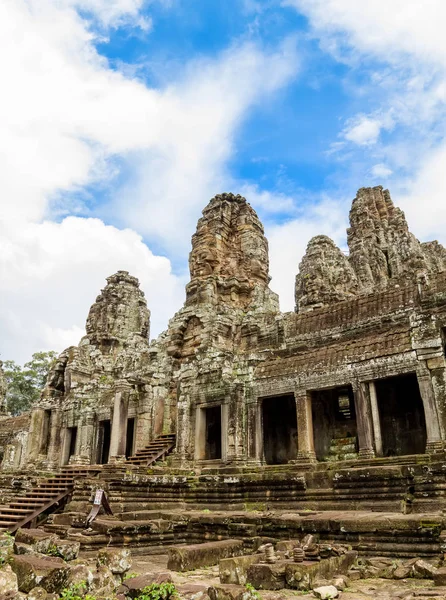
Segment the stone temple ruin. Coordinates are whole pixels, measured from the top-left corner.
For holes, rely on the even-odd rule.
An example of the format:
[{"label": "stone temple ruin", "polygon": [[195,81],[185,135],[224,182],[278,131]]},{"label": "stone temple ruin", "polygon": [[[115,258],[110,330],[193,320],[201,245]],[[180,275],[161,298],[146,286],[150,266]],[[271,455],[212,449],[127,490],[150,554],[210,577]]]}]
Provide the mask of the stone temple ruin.
[{"label": "stone temple ruin", "polygon": [[[321,544],[343,543],[364,556],[439,557],[445,551],[446,527],[445,443],[446,435],[446,250],[437,242],[420,243],[409,230],[403,213],[381,187],[360,189],[351,206],[347,256],[327,236],[315,236],[309,243],[295,280],[295,313],[280,313],[277,295],[269,287],[268,245],[259,217],[243,197],[231,194],[216,195],[204,210],[193,238],[185,305],[170,320],[167,331],[149,343],[150,313],[137,279],[122,270],[111,276],[90,310],[83,339],[60,354],[40,398],[32,410],[27,434],[3,439],[2,503],[11,507],[0,513],[0,527],[13,530],[40,517],[39,506],[21,519],[15,517],[13,500],[19,490],[31,498],[41,475],[53,473],[55,490],[63,480],[70,492],[65,510],[49,517],[44,529],[78,542],[85,550],[130,544],[135,552],[153,552],[157,547],[235,538],[252,551],[259,540],[299,539],[313,533]],[[106,490],[115,515],[98,517],[87,532],[83,528],[95,489]]]}]

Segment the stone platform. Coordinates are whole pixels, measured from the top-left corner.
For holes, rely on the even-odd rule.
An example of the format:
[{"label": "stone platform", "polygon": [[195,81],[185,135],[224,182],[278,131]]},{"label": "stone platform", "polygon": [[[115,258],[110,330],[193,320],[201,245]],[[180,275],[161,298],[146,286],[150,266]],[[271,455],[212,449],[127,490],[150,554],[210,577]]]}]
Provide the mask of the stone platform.
[{"label": "stone platform", "polygon": [[361,511],[323,511],[312,513],[269,511],[168,511],[154,510],[120,514],[113,517],[99,517],[91,526],[91,530],[83,531],[76,513],[55,515],[53,521],[47,528],[55,530],[60,534],[64,531],[68,539],[80,542],[83,550],[94,550],[105,544],[114,546],[131,545],[133,553],[156,553],[165,552],[168,546],[182,544],[190,544],[236,538],[243,541],[245,552],[249,553],[261,542],[271,539],[276,540],[299,539],[310,533],[316,535],[321,542],[348,544],[361,555],[370,556],[412,557],[417,556],[432,557],[440,555],[444,550],[443,544],[446,527],[446,517],[433,513],[407,515],[392,513],[372,513]]}]

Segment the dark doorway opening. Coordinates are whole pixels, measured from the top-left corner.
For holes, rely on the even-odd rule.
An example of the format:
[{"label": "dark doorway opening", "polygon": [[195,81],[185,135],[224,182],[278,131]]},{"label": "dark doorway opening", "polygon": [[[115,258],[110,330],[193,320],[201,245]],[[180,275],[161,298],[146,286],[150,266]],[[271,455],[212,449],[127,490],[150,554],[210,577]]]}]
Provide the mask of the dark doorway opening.
[{"label": "dark doorway opening", "polygon": [[297,458],[297,420],[295,399],[293,395],[286,395],[262,399],[263,436],[264,456],[266,464],[285,464],[289,461]]},{"label": "dark doorway opening", "polygon": [[98,435],[98,444],[97,459],[97,463],[102,464],[107,464],[109,459],[110,444],[111,434],[111,424],[110,420],[104,420],[99,422]]},{"label": "dark doorway opening", "polygon": [[133,453],[134,438],[135,426],[135,418],[129,418],[127,422],[126,445],[125,455],[128,459]]},{"label": "dark doorway opening", "polygon": [[317,461],[331,460],[347,460],[356,457],[357,449],[357,426],[353,391],[350,385],[329,389],[313,391],[311,395],[312,399],[312,410],[314,437],[314,444]]},{"label": "dark doorway opening", "polygon": [[47,454],[49,445],[51,426],[51,410],[45,410],[43,416],[41,433],[40,454]]},{"label": "dark doorway opening", "polygon": [[221,405],[205,408],[206,429],[205,438],[205,460],[216,460],[222,458],[222,438],[221,415]]},{"label": "dark doorway opening", "polygon": [[77,427],[70,427],[69,429],[68,427],[69,443],[68,457],[67,462],[69,463],[71,457],[75,455],[76,451],[77,433]]},{"label": "dark doorway opening", "polygon": [[384,456],[393,456],[425,453],[426,442],[426,428],[424,410],[416,374],[397,376],[375,381],[377,400],[380,419],[381,433]]}]

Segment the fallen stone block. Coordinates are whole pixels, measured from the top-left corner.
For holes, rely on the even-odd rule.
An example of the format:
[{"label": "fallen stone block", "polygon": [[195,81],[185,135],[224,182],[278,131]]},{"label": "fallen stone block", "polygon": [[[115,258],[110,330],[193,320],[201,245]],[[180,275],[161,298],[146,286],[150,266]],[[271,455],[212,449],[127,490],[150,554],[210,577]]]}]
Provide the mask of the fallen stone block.
[{"label": "fallen stone block", "polygon": [[80,548],[80,543],[75,541],[67,540],[57,540],[55,543],[55,548],[58,554],[62,558],[67,561],[71,561],[77,558],[79,554]]},{"label": "fallen stone block", "polygon": [[296,539],[292,540],[284,540],[277,542],[276,547],[276,551],[288,552],[292,551],[295,547],[300,545],[300,541]]},{"label": "fallen stone block", "polygon": [[7,565],[0,570],[0,595],[18,592],[18,582],[17,577],[9,565]]},{"label": "fallen stone block", "polygon": [[327,586],[323,586],[313,589],[315,596],[321,600],[330,600],[339,596],[339,592],[337,588],[331,584]]},{"label": "fallen stone block", "polygon": [[62,559],[50,557],[39,557],[31,555],[18,555],[13,557],[11,564],[12,569],[17,576],[19,591],[27,593],[35,587],[40,586],[50,593],[59,593],[66,585],[68,579],[70,568]]},{"label": "fallen stone block", "polygon": [[202,584],[191,584],[186,584],[177,586],[177,590],[179,597],[183,600],[209,600],[208,589],[208,585]]},{"label": "fallen stone block", "polygon": [[228,558],[220,560],[219,565],[219,570],[220,582],[223,584],[230,584],[245,585],[247,581],[247,572],[249,567],[253,564],[263,561],[265,557],[261,554],[254,554],[251,555]]},{"label": "fallen stone block", "polygon": [[208,589],[208,593],[210,600],[245,600],[244,595],[248,593],[245,587],[233,584],[222,584],[218,585],[214,585]]},{"label": "fallen stone block", "polygon": [[446,586],[446,567],[442,567],[437,569],[433,576],[434,585],[437,586]]},{"label": "fallen stone block", "polygon": [[46,600],[48,596],[48,592],[43,588],[39,586],[37,586],[30,591],[28,595],[28,600]]},{"label": "fallen stone block", "polygon": [[125,574],[131,567],[130,550],[123,548],[101,548],[97,554],[97,562],[98,566],[106,566],[115,574]]},{"label": "fallen stone block", "polygon": [[330,580],[336,575],[346,574],[354,562],[357,556],[357,552],[353,551],[349,551],[345,555],[339,556],[335,556],[316,562],[305,561],[301,563],[287,562],[286,571],[285,573],[287,586],[302,591],[311,589],[315,581],[323,579]]},{"label": "fallen stone block", "polygon": [[420,559],[414,563],[413,567],[414,577],[421,578],[432,579],[437,570],[437,568],[430,563],[424,560]]},{"label": "fallen stone block", "polygon": [[263,563],[253,564],[248,568],[247,577],[248,582],[255,588],[261,590],[279,590],[286,587],[286,583],[285,570],[290,561],[279,561],[273,564]]},{"label": "fallen stone block", "polygon": [[149,573],[124,580],[117,590],[117,595],[123,594],[127,597],[134,598],[138,597],[144,588],[153,584],[172,583],[173,581],[171,574],[168,572],[160,572],[158,573]]},{"label": "fallen stone block", "polygon": [[187,571],[202,567],[217,565],[220,559],[243,555],[243,541],[230,539],[229,540],[182,546],[170,547],[168,555],[168,563],[167,568],[176,571]]},{"label": "fallen stone block", "polygon": [[96,598],[110,598],[114,597],[115,590],[120,584],[120,577],[118,582],[117,579],[118,576],[113,574],[111,570],[106,565],[99,565],[96,572],[93,575],[89,588]]},{"label": "fallen stone block", "polygon": [[8,563],[14,552],[14,538],[10,535],[6,533],[0,533],[0,558],[1,564]]},{"label": "fallen stone block", "polygon": [[30,545],[37,553],[47,554],[50,549],[55,548],[56,543],[61,540],[54,533],[48,533],[40,529],[19,529],[15,536],[15,543],[22,543]]}]

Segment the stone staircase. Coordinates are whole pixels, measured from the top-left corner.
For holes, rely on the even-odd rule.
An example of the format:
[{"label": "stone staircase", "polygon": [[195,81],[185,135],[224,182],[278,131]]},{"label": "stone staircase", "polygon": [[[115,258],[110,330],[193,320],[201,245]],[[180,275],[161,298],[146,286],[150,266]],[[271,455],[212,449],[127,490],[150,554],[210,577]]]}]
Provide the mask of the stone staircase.
[{"label": "stone staircase", "polygon": [[329,455],[327,459],[329,461],[337,461],[354,460],[357,458],[356,441],[356,437],[348,437],[346,438],[335,438],[331,440]]},{"label": "stone staircase", "polygon": [[164,435],[160,435],[147,446],[144,448],[136,452],[136,454],[127,459],[126,463],[137,466],[143,466],[147,467],[152,465],[157,461],[164,458],[175,448],[176,442],[176,438],[175,434],[168,434]]},{"label": "stone staircase", "polygon": [[37,522],[39,516],[46,512],[51,512],[63,506],[73,490],[75,478],[91,472],[91,468],[66,466],[62,468],[61,472],[50,478],[42,479],[37,486],[22,496],[19,496],[7,506],[0,507],[0,531],[6,531],[13,533],[23,526],[34,526]]}]

